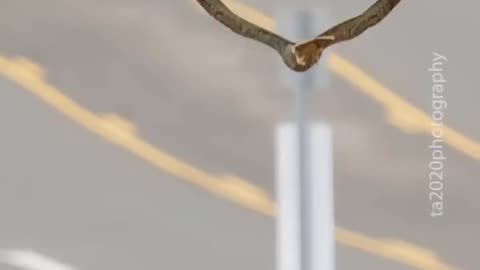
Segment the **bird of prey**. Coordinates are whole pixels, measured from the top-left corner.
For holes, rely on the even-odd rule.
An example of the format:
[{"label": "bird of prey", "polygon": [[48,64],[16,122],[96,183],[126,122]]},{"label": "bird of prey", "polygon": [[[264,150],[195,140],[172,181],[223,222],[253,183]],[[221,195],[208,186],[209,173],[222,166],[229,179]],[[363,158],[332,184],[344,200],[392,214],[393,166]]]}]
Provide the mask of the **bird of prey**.
[{"label": "bird of prey", "polygon": [[368,9],[363,13],[331,28],[313,39],[306,42],[295,43],[250,22],[240,17],[234,13],[220,0],[196,0],[209,14],[234,32],[240,35],[263,43],[276,50],[280,55],[286,65],[294,71],[301,72],[308,70],[319,60],[324,50],[331,45],[344,41],[350,40],[358,36],[367,29],[377,24],[390,13],[391,10],[402,0],[378,0]]}]

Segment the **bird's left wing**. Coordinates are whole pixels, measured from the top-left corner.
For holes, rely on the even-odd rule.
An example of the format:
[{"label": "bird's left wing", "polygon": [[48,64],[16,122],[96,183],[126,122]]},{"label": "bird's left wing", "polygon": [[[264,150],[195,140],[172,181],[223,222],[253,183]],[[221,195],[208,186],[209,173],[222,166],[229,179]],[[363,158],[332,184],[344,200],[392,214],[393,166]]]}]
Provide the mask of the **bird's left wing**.
[{"label": "bird's left wing", "polygon": [[292,42],[278,35],[252,23],[240,17],[233,12],[220,0],[196,0],[210,15],[230,29],[236,33],[245,37],[256,40],[269,46],[277,51],[281,54],[283,54],[288,45],[292,45]]},{"label": "bird's left wing", "polygon": [[353,39],[361,34],[370,27],[374,26],[384,19],[394,8],[402,0],[377,0],[373,5],[360,15],[350,19],[331,28],[318,36],[313,40],[299,45],[300,48],[309,44],[315,43],[316,47],[324,49],[334,44]]}]

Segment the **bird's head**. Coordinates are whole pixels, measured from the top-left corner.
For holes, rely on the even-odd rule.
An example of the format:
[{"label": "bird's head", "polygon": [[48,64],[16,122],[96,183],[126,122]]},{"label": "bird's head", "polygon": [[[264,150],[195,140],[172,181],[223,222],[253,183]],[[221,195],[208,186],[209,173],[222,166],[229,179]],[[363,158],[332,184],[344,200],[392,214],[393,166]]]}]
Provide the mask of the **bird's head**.
[{"label": "bird's head", "polygon": [[304,72],[308,70],[317,63],[320,58],[322,54],[323,50],[317,47],[312,41],[308,43],[300,44],[294,44],[288,45],[282,55],[283,60],[286,65],[291,69],[298,72]]}]

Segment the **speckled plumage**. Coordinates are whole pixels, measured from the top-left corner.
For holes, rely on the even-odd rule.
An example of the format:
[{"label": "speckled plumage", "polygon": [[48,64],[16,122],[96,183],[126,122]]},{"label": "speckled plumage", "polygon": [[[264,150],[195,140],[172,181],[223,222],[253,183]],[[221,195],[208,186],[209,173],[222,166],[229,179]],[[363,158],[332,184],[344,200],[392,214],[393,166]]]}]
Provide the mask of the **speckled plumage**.
[{"label": "speckled plumage", "polygon": [[210,15],[239,35],[256,40],[269,46],[277,51],[281,56],[286,65],[293,70],[301,72],[310,69],[321,57],[323,50],[332,45],[337,43],[355,38],[369,28],[377,24],[390,13],[390,11],[402,0],[379,0],[362,14],[335,26],[311,40],[303,43],[295,43],[284,38],[274,33],[245,20],[234,13],[220,0],[196,0]]}]

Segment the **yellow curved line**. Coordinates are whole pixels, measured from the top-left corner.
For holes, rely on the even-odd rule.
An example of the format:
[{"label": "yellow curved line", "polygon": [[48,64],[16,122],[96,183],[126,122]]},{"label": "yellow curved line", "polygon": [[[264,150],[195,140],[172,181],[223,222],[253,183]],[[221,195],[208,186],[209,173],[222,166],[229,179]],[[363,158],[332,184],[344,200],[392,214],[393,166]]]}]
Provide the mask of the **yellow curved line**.
[{"label": "yellow curved line", "polygon": [[[107,115],[99,116],[89,111],[65,95],[58,89],[48,83],[45,79],[45,72],[40,66],[24,58],[8,59],[0,55],[0,73],[30,92],[75,122],[108,141],[132,153],[160,169],[174,176],[189,182],[218,196],[261,214],[271,217],[275,217],[275,203],[265,191],[240,178],[232,176],[217,177],[192,166],[151,145],[138,136],[136,128],[130,123],[115,115]],[[337,228],[337,241],[341,244],[393,260],[418,269],[429,270],[456,270],[457,268],[444,263],[435,256],[432,252],[401,241],[376,239],[342,228]]]},{"label": "yellow curved line", "polygon": [[[389,123],[407,133],[424,133],[430,135],[432,131],[431,119],[428,115],[397,95],[391,90],[384,86],[352,63],[338,54],[332,53],[328,63],[329,69],[333,72],[346,80],[377,102],[384,106],[387,115],[387,119]],[[480,160],[480,143],[445,125],[443,129],[445,142],[455,149],[476,160]],[[225,4],[229,6],[232,10],[246,19],[259,25],[271,31],[275,31],[277,27],[276,21],[267,15],[241,2],[233,0],[224,0]]]},{"label": "yellow curved line", "polygon": [[[330,59],[329,66],[332,71],[340,75],[352,84],[360,89],[366,94],[384,106],[387,113],[388,119],[391,124],[409,133],[417,133],[422,132],[431,135],[433,122],[429,116],[406,101],[384,86],[347,60],[337,55],[333,54]],[[445,126],[443,129],[445,142],[459,151],[467,155],[476,160],[480,160],[480,144],[451,128]]]}]

